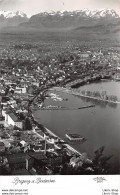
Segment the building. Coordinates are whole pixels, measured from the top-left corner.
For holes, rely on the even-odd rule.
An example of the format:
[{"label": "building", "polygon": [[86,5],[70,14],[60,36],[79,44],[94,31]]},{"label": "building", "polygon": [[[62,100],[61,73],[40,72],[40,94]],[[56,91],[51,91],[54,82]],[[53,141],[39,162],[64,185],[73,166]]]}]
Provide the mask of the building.
[{"label": "building", "polygon": [[36,166],[46,166],[44,165],[48,164],[49,160],[48,159],[44,153],[45,152],[36,152],[38,153],[34,152],[30,152],[29,155],[31,157],[34,159],[34,166],[32,167],[36,168]]},{"label": "building", "polygon": [[41,145],[39,146],[38,144],[37,146],[33,146],[33,151],[36,152],[40,152],[41,150]]},{"label": "building", "polygon": [[2,142],[0,142],[0,152],[4,152],[5,150],[5,144]]},{"label": "building", "polygon": [[89,58],[90,56],[90,54],[88,53],[82,53],[78,54],[80,56],[78,57],[85,58]]},{"label": "building", "polygon": [[32,169],[34,161],[34,159],[27,154],[25,153],[17,153],[15,154],[11,154],[6,156],[8,161],[9,167],[12,169],[24,169],[28,170]]},{"label": "building", "polygon": [[59,140],[57,136],[55,137],[56,136],[52,136],[50,135],[48,139],[49,142],[52,143],[58,142],[58,140]]},{"label": "building", "polygon": [[5,118],[9,126],[10,125],[15,126],[21,129],[23,129],[23,122],[18,118],[17,114],[13,113],[14,112],[10,112],[6,115],[8,116]]},{"label": "building", "polygon": [[70,165],[73,167],[82,167],[83,163],[80,157],[73,156],[70,160]]},{"label": "building", "polygon": [[62,156],[56,153],[51,152],[47,152],[46,155],[48,159],[48,165],[53,166],[60,166],[62,163]]},{"label": "building", "polygon": [[11,112],[9,108],[8,107],[4,108],[6,107],[3,107],[2,112],[2,116],[5,117],[5,121],[7,121],[8,116],[8,112],[9,114]]},{"label": "building", "polygon": [[33,81],[32,84],[33,85],[37,86],[38,88],[39,86],[39,82],[35,81]]},{"label": "building", "polygon": [[14,93],[26,93],[26,87],[16,87],[16,90],[15,88]]}]

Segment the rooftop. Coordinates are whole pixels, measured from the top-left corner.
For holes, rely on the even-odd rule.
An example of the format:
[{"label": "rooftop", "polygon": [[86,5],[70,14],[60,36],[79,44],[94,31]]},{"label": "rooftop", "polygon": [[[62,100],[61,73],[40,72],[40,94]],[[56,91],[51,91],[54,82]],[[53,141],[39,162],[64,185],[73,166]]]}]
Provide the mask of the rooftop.
[{"label": "rooftop", "polygon": [[36,152],[38,153],[32,152],[31,153],[30,151],[29,156],[37,160],[43,160],[47,159],[46,155],[42,152]]},{"label": "rooftop", "polygon": [[28,154],[24,153],[15,153],[17,154],[13,154],[7,155],[8,162],[11,164],[20,163],[24,163],[26,160],[27,158],[29,160],[31,158]]},{"label": "rooftop", "polygon": [[12,112],[10,113],[9,114],[10,118],[15,122],[21,122],[21,121],[18,117],[17,115]]}]

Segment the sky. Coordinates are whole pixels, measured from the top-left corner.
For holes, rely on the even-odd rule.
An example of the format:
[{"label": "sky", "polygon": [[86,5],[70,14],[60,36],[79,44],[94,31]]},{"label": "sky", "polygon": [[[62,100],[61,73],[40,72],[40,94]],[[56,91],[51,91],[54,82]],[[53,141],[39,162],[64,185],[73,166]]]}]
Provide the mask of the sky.
[{"label": "sky", "polygon": [[86,8],[92,10],[100,9],[105,8],[109,8],[114,9],[120,16],[120,0],[0,0],[0,10],[11,11],[21,11],[26,13],[30,15],[33,15],[41,12],[48,11],[59,11],[72,10],[78,10]]}]

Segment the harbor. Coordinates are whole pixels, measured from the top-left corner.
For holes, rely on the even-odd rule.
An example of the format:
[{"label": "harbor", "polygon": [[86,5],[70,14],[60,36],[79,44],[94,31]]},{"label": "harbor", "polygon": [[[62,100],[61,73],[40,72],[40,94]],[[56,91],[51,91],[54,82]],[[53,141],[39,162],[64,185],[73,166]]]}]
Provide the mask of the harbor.
[{"label": "harbor", "polygon": [[[50,112],[46,112],[46,110],[40,110],[40,109],[35,112],[35,116],[38,121],[41,121],[42,124],[63,140],[68,141],[69,145],[80,153],[87,153],[89,158],[92,159],[94,155],[94,151],[98,149],[99,147],[104,146],[106,147],[106,155],[113,155],[112,162],[115,161],[116,167],[119,163],[119,158],[118,160],[119,154],[115,148],[120,146],[119,141],[119,130],[120,124],[118,124],[119,118],[119,104],[115,103],[113,107],[103,101],[97,101],[93,99],[87,98],[82,98],[79,96],[72,94],[69,89],[62,88],[58,87],[53,87],[55,88],[49,89],[50,93],[55,93],[63,99],[68,99],[68,101],[62,101],[58,102],[48,99],[44,102],[45,106],[52,105],[56,106],[58,105],[63,107],[72,108],[78,108],[91,105],[95,105],[96,106],[84,109],[62,110],[55,110]],[[70,141],[66,138],[65,134],[72,134],[74,133],[81,135],[87,139],[86,141],[82,143],[78,141]],[[113,85],[117,85],[120,83],[114,82],[109,83],[109,89]],[[112,145],[114,149],[112,151],[111,147]],[[104,82],[105,86],[108,82]],[[114,131],[110,131],[110,129],[114,129]],[[117,92],[119,96],[119,91],[117,91]],[[116,93],[115,86],[114,88]],[[97,90],[97,83],[96,88]],[[112,118],[112,120],[109,119]]]},{"label": "harbor", "polygon": [[[69,153],[72,154],[76,154],[82,156],[82,153],[81,153],[77,150],[71,146],[69,144],[65,143],[65,141],[54,133],[49,129],[45,127],[44,127],[47,133],[51,136],[58,137],[60,141],[60,142],[64,144],[68,150]],[[33,132],[42,139],[46,139],[42,136],[37,132],[36,131],[34,128]],[[55,147],[58,148],[60,148],[56,145],[55,143]],[[45,140],[49,143],[50,143],[47,139]],[[33,118],[34,120],[34,115]]]}]

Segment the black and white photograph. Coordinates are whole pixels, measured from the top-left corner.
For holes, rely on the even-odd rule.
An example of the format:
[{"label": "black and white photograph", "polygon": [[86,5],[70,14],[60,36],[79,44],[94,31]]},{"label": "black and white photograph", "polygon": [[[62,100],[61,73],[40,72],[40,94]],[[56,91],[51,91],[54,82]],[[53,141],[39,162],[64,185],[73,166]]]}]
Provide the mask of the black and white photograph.
[{"label": "black and white photograph", "polygon": [[93,176],[97,175],[93,180],[105,180],[105,177],[97,178],[98,175],[105,176],[114,175],[119,177],[120,171],[120,0],[0,0],[0,176],[64,176]]}]

